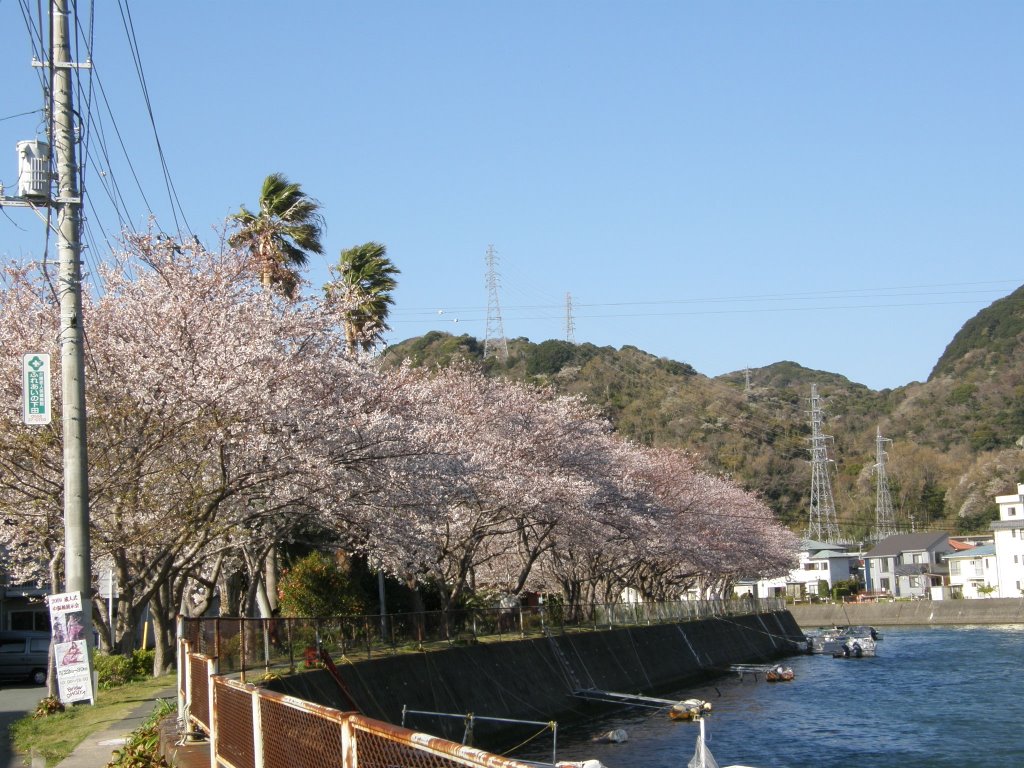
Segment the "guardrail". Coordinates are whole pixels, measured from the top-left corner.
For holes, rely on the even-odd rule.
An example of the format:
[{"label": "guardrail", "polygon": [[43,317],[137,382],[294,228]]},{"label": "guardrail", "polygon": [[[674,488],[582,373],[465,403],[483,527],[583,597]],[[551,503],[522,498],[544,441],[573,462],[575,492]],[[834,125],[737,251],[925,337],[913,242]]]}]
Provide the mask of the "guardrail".
[{"label": "guardrail", "polygon": [[470,643],[489,642],[564,633],[775,612],[787,609],[783,598],[767,598],[756,600],[749,599],[652,603],[616,603],[591,605],[571,615],[560,605],[516,606],[501,608],[319,618],[183,618],[178,635],[188,640],[192,650],[217,658],[221,672],[239,672],[244,683],[248,672],[290,671],[318,665],[318,650],[322,645],[334,658],[367,658],[393,655],[404,650],[429,650]]}]

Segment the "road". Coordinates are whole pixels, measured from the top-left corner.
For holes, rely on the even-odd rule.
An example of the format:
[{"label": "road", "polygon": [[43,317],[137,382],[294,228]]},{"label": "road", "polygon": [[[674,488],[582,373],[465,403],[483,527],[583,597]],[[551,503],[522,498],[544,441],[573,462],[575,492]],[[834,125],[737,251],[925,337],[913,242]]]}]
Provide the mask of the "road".
[{"label": "road", "polygon": [[46,686],[35,686],[27,684],[3,682],[0,686],[0,768],[24,768],[24,757],[15,755],[12,750],[9,729],[10,725],[22,717],[25,713],[33,711],[38,703],[46,694]]}]

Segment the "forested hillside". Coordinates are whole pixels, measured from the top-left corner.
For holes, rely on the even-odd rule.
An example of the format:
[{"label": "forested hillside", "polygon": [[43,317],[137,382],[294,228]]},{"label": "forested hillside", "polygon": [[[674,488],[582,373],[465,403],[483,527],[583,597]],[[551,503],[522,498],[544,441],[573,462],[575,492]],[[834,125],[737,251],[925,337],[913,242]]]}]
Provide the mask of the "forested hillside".
[{"label": "forested hillside", "polygon": [[749,388],[744,370],[709,379],[687,364],[653,356],[629,345],[620,349],[552,340],[537,343],[521,338],[508,341],[509,360],[484,359],[482,340],[434,332],[391,347],[384,356],[384,365],[395,365],[408,358],[414,365],[445,366],[457,359],[475,361],[493,375],[550,385],[560,392],[581,394],[603,411],[620,433],[643,444],[684,449],[712,470],[728,475],[761,494],[783,520],[799,532],[806,525],[810,486],[808,401],[812,384],[816,384],[825,409],[825,432],[835,438],[833,487],[839,520],[848,534],[859,537],[869,530],[875,514],[876,429],[886,438],[887,470],[898,522],[907,529],[940,528],[961,532],[985,529],[994,512],[993,495],[1011,491],[1015,482],[1024,481],[1024,286],[973,317],[952,340],[926,383],[913,383],[891,390],[875,391],[835,373],[811,370],[788,360],[750,371]]}]

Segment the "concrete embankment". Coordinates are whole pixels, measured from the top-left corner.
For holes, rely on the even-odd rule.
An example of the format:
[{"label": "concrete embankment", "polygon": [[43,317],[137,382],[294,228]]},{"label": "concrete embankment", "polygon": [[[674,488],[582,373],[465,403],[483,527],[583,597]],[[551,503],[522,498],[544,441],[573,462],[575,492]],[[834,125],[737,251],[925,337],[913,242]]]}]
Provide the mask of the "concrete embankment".
[{"label": "concrete embankment", "polygon": [[791,606],[790,611],[799,626],[805,629],[837,625],[869,625],[873,626],[912,625],[946,625],[1011,624],[1024,623],[1024,600],[1012,598],[996,598],[980,600],[926,600],[867,603],[812,604]]},{"label": "concrete embankment", "polygon": [[[555,718],[569,719],[583,714],[587,705],[570,695],[578,687],[631,693],[656,693],[712,677],[731,664],[766,662],[793,653],[790,640],[803,639],[798,625],[788,612],[772,613],[559,635],[543,638],[477,644],[423,653],[410,653],[368,661],[336,660],[338,671],[356,703],[367,716],[395,723],[400,722],[403,706],[416,710],[545,721]],[[318,670],[271,681],[269,688],[340,709],[352,709],[326,671]],[[455,721],[458,731],[461,736],[462,722]]]}]

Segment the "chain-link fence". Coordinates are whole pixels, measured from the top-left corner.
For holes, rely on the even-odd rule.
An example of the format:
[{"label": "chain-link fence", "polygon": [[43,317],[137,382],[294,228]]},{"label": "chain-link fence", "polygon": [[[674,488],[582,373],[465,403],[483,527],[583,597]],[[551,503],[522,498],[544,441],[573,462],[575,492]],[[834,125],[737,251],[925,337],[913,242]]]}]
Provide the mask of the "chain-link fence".
[{"label": "chain-link fence", "polygon": [[[474,768],[529,768],[525,764],[452,742],[352,713],[347,713],[277,693],[221,675],[211,675],[208,686],[213,704],[208,713],[192,711],[194,722],[206,717],[205,730],[210,739],[213,765],[229,768],[289,768],[299,765],[309,768]],[[207,659],[199,654],[185,653],[186,665],[191,670],[207,670]]]},{"label": "chain-link fence", "polygon": [[426,650],[563,633],[695,620],[704,618],[769,613],[786,610],[782,598],[598,604],[570,611],[558,604],[479,609],[322,618],[205,618],[183,619],[181,634],[192,650],[217,658],[221,673],[240,673],[244,683],[247,673],[289,672],[320,665],[319,649],[323,647],[334,658],[371,658],[413,650]]}]

